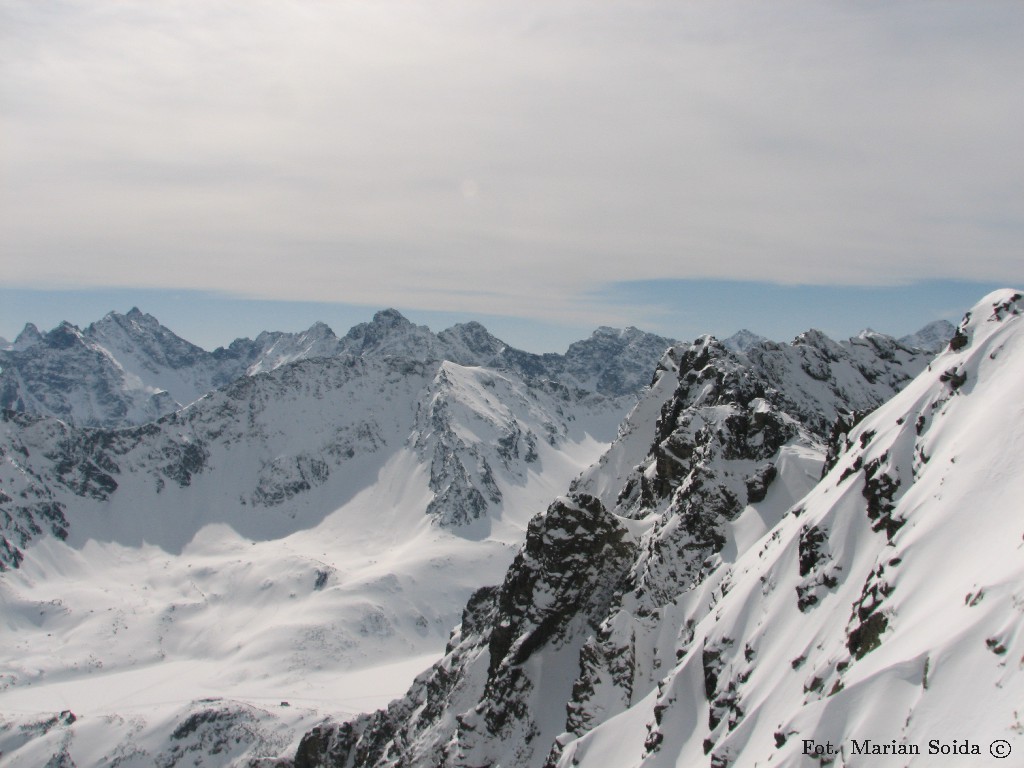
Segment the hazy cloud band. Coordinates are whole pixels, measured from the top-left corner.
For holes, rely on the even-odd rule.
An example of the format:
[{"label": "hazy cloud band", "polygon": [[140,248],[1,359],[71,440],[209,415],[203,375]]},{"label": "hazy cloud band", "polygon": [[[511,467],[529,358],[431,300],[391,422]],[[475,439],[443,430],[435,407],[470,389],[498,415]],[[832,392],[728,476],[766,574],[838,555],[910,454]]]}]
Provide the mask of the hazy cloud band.
[{"label": "hazy cloud band", "polygon": [[138,1],[47,2],[0,0],[0,233],[5,283],[30,286],[154,286],[226,291],[249,296],[447,309],[578,320],[599,316],[593,298],[605,284],[667,278],[739,278],[787,283],[892,284],[925,277],[1018,282],[1024,219],[1024,52],[1024,6],[1018,3],[583,3]]}]

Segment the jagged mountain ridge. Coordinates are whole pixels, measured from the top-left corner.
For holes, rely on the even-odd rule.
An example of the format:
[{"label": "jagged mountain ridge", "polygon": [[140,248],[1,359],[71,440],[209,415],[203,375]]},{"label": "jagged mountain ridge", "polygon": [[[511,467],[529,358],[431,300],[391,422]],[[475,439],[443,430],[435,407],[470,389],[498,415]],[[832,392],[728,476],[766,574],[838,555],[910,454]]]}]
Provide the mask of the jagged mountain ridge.
[{"label": "jagged mountain ridge", "polygon": [[[1023,414],[1024,332],[1020,291],[998,291],[969,311],[946,351],[896,397],[858,423],[836,432],[824,479],[734,563],[720,569],[698,590],[674,602],[662,618],[663,673],[656,689],[587,732],[564,735],[550,765],[716,766],[807,765],[804,739],[821,746],[822,764],[930,766],[960,748],[974,765],[989,759],[989,745],[998,739],[1015,753],[1023,748],[1018,711],[1022,690],[1020,520],[1012,512],[1023,491],[1016,437]],[[824,755],[826,742],[834,745],[835,755]]]},{"label": "jagged mountain ridge", "polygon": [[[20,549],[44,531],[62,538],[67,535],[66,504],[53,495],[47,476],[76,496],[101,499],[118,486],[119,456],[159,434],[165,445],[155,452],[165,460],[157,491],[167,479],[186,486],[208,458],[205,438],[194,436],[194,425],[220,401],[243,404],[219,410],[217,433],[233,433],[236,441],[266,440],[263,433],[243,430],[232,419],[253,421],[253,398],[268,399],[263,390],[273,386],[284,403],[292,386],[309,389],[301,373],[277,371],[305,361],[328,360],[302,368],[316,379],[329,370],[359,371],[357,378],[376,370],[358,361],[390,361],[414,378],[449,358],[462,365],[508,372],[518,382],[500,395],[521,399],[516,387],[571,405],[588,402],[587,393],[574,387],[574,381],[593,388],[592,407],[606,415],[626,411],[631,396],[642,387],[638,373],[668,340],[633,329],[598,329],[590,340],[574,343],[566,355],[533,355],[508,347],[478,323],[460,324],[435,335],[423,326],[415,326],[394,309],[377,312],[372,322],[357,325],[341,340],[322,322],[301,334],[262,333],[255,341],[241,339],[210,354],[173,334],[152,317],[134,309],[124,316],[113,313],[82,331],[66,323],[45,335],[27,326],[0,376],[18,408],[6,413],[7,455],[30,455],[18,432],[50,432],[49,465],[27,462],[18,472],[36,479],[18,490],[22,502],[5,493],[0,502],[8,506],[0,526],[3,548],[2,567],[20,563]],[[488,463],[447,428],[446,456],[433,459],[431,485],[438,496],[429,508],[451,522],[470,523],[501,502]],[[241,497],[258,506],[291,499],[293,487],[305,491],[320,484],[330,471],[324,460],[342,450],[329,441],[321,446],[304,434],[295,438],[282,456],[261,458],[260,479],[248,481]],[[566,414],[537,414],[547,433],[521,435],[513,417],[477,446],[493,438],[506,466],[509,451],[519,451],[518,440],[557,442]],[[152,419],[161,408],[171,411],[152,426],[134,427],[117,434],[76,430],[74,415],[89,422],[88,414],[101,412],[117,423]],[[176,394],[199,398],[205,388],[233,381],[181,412],[169,393],[145,382],[174,382]],[[364,423],[359,436],[344,451],[372,453],[379,442],[372,426]],[[30,414],[34,409],[59,413],[68,424],[38,423]],[[196,525],[180,527],[178,547],[195,531]],[[249,526],[254,515],[249,512],[233,521],[236,526]],[[31,382],[39,394],[24,398],[18,393]],[[219,499],[217,509],[237,508],[234,499]],[[252,386],[248,379],[270,373],[263,386]],[[417,426],[421,453],[429,428]],[[251,457],[239,464],[251,473]],[[138,528],[137,521],[128,521],[125,528]],[[36,385],[40,376],[53,385]],[[206,517],[204,523],[217,522],[219,517]],[[409,391],[401,399],[419,397]]]},{"label": "jagged mountain ridge", "polygon": [[663,635],[660,618],[677,594],[695,591],[773,525],[789,507],[817,483],[831,423],[846,409],[871,409],[888,399],[926,366],[929,357],[876,334],[839,344],[812,330],[788,345],[760,341],[739,353],[706,336],[687,347],[674,347],[663,357],[650,390],[629,415],[611,449],[574,483],[572,496],[557,501],[530,524],[526,543],[499,587],[481,591],[469,603],[444,659],[419,678],[407,696],[386,709],[339,726],[322,726],[308,735],[297,754],[295,766],[486,765],[539,766],[558,758],[561,732],[585,733],[657,687],[657,667],[675,659],[658,659],[653,668],[644,662]]},{"label": "jagged mountain ridge", "polygon": [[0,349],[0,408],[33,414],[54,416],[81,426],[129,427],[157,419],[242,376],[265,372],[298,360],[350,354],[360,356],[399,356],[422,361],[450,360],[459,364],[509,370],[530,378],[547,378],[615,397],[638,392],[645,383],[642,374],[673,341],[634,329],[598,329],[591,338],[572,344],[565,355],[529,353],[509,347],[477,323],[460,324],[434,335],[426,326],[416,326],[394,309],[378,311],[370,322],[358,324],[340,339],[322,322],[301,333],[263,332],[254,339],[239,339],[210,353],[178,337],[153,317],[134,308],[124,315],[113,312],[82,330],[66,322],[44,335],[29,323],[10,349]]}]

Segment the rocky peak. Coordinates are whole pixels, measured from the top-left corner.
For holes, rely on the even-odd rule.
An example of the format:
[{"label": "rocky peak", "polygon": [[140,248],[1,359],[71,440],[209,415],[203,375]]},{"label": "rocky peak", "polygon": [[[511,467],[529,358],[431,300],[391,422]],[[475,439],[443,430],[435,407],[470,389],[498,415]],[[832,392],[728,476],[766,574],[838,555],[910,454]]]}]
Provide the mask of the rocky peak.
[{"label": "rocky peak", "polygon": [[534,517],[529,525],[525,544],[508,572],[497,601],[501,622],[492,630],[489,642],[491,675],[503,665],[507,667],[523,664],[539,647],[563,635],[569,623],[581,613],[594,628],[607,609],[628,560],[635,555],[635,542],[621,522],[607,511],[599,500],[584,492],[555,500],[544,514]]},{"label": "rocky peak", "polygon": [[65,350],[73,347],[86,345],[81,329],[66,321],[62,321],[58,326],[44,335],[43,340],[44,344],[50,349],[55,350]]},{"label": "rocky peak", "polygon": [[651,367],[675,341],[667,338],[630,328],[623,330],[601,327],[588,338],[571,344],[566,352],[562,366],[564,371],[586,388],[611,396],[618,396],[637,393],[649,382]]},{"label": "rocky peak", "polygon": [[503,341],[494,336],[479,322],[473,321],[465,323],[457,324],[440,332],[437,337],[445,345],[446,356],[454,362],[467,365],[486,365],[500,355],[508,347]]},{"label": "rocky peak", "polygon": [[[124,316],[127,321],[139,327],[147,327],[152,329],[156,329],[162,327],[160,322],[152,315],[142,312],[137,306],[133,306]],[[112,312],[111,315],[117,315]]]},{"label": "rocky peak", "polygon": [[797,335],[790,345],[796,347],[802,346],[809,347],[819,350],[829,356],[836,357],[840,354],[840,345],[830,337],[821,331],[817,329],[812,328]]},{"label": "rocky peak", "polygon": [[43,337],[36,326],[32,323],[27,323],[24,328],[15,339],[13,346],[13,351],[23,351],[41,342]]},{"label": "rocky peak", "polygon": [[359,355],[374,354],[397,354],[421,360],[438,359],[436,336],[425,326],[416,326],[395,309],[386,309],[377,312],[371,322],[359,324],[350,329],[342,340],[344,351]]},{"label": "rocky peak", "polygon": [[912,348],[916,348],[933,353],[939,352],[952,338],[956,330],[955,326],[947,320],[937,320],[926,325],[916,332],[900,338],[899,342],[905,346]]},{"label": "rocky peak", "polygon": [[98,344],[118,358],[125,359],[129,357],[139,358],[142,365],[154,371],[161,367],[180,369],[194,366],[210,355],[206,351],[178,336],[152,315],[144,313],[135,306],[124,315],[112,311],[99,321],[89,325],[84,332],[85,337]]},{"label": "rocky peak", "polygon": [[761,336],[746,329],[741,329],[731,336],[723,340],[723,345],[729,349],[736,352],[744,352],[748,349],[761,343],[767,341],[766,337]]},{"label": "rocky peak", "polygon": [[121,314],[115,311],[108,312],[104,317],[88,326],[86,330],[90,335],[108,333],[115,328],[119,328],[127,334],[139,335],[159,329],[161,325],[157,319],[151,315],[144,313],[136,307],[132,307],[126,314]]},{"label": "rocky peak", "polygon": [[397,310],[393,308],[387,308],[377,311],[374,315],[372,322],[377,325],[400,326],[412,326],[412,323]]},{"label": "rocky peak", "polygon": [[388,308],[375,313],[370,323],[365,324],[365,333],[378,334],[382,337],[396,333],[409,332],[417,327],[396,309]]},{"label": "rocky peak", "polygon": [[589,354],[594,350],[620,349],[629,347],[633,345],[667,347],[674,343],[672,340],[642,331],[633,327],[619,329],[606,326],[601,326],[593,331],[590,337],[573,343],[569,347],[566,354],[567,358]]},{"label": "rocky peak", "polygon": [[370,322],[360,323],[352,327],[346,335],[352,338],[363,338],[369,335],[383,335],[391,331],[408,329],[415,326],[397,310],[392,308],[387,308],[376,312]]},{"label": "rocky peak", "polygon": [[334,339],[336,337],[332,329],[325,322],[317,321],[312,324],[302,335],[308,339]]}]

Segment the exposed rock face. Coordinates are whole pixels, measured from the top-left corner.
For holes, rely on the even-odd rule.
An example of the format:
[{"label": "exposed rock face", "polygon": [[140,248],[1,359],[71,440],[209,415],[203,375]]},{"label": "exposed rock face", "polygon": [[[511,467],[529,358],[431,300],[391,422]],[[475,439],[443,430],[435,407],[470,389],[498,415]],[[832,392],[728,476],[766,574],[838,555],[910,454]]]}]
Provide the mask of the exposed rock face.
[{"label": "exposed rock face", "polygon": [[90,324],[83,333],[84,337],[97,343],[118,357],[136,355],[151,372],[156,373],[161,369],[183,369],[193,367],[206,356],[205,351],[179,337],[163,326],[153,316],[143,313],[137,308],[132,308],[125,316],[112,311],[99,321]]},{"label": "exposed rock face", "polygon": [[[35,418],[3,410],[0,414],[0,422],[8,438],[0,447],[0,460],[20,475],[21,483],[5,482],[0,489],[0,571],[19,566],[23,558],[22,551],[35,537],[47,533],[61,539],[67,538],[69,525],[64,504],[56,499],[46,480],[26,464],[29,453],[22,431],[34,427]],[[54,440],[60,440],[63,425],[55,422],[48,425],[55,433]],[[17,429],[9,429],[12,422],[17,425]]]},{"label": "exposed rock face", "polygon": [[[467,605],[461,627],[453,634],[447,657],[419,678],[407,698],[394,703],[388,709],[340,726],[324,726],[308,734],[299,748],[295,766],[339,765],[343,766],[420,764],[485,765],[501,759],[502,751],[512,745],[513,764],[529,764],[538,748],[545,751],[556,732],[537,715],[549,711],[550,697],[570,694],[571,674],[552,669],[550,676],[539,678],[528,662],[541,648],[569,660],[578,653],[581,631],[593,631],[615,596],[620,578],[636,550],[626,528],[605,510],[601,502],[591,496],[577,495],[555,501],[544,514],[531,521],[525,545],[509,570],[500,588],[480,590]],[[480,702],[469,711],[451,711],[452,702],[472,703],[478,697]]]}]

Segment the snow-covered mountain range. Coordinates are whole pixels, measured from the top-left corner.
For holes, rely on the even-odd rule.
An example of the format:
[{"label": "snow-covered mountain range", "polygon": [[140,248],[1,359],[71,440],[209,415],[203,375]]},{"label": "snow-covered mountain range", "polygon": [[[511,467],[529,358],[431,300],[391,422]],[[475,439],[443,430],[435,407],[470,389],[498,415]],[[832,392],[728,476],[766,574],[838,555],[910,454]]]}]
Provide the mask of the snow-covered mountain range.
[{"label": "snow-covered mountain range", "polygon": [[[140,765],[175,759],[171,734],[190,715],[189,702],[222,695],[241,703],[225,717],[254,723],[243,753],[280,752],[318,712],[363,710],[399,694],[417,670],[438,656],[469,595],[482,584],[498,580],[521,542],[527,521],[605,449],[669,340],[638,331],[601,329],[562,355],[533,355],[510,348],[474,322],[434,334],[387,309],[339,339],[320,323],[303,334],[264,334],[210,354],[190,345],[139,311],[109,316],[81,331],[66,324],[45,335],[25,331],[4,359],[6,382],[21,394],[0,417],[0,593],[5,621],[0,691],[0,752],[27,766],[63,753],[80,765],[133,754]],[[96,728],[98,719],[121,718],[90,741],[35,724],[34,712],[51,708],[55,699],[77,714],[72,735]],[[131,403],[164,401],[198,399],[153,421],[134,426]],[[70,413],[89,423],[103,413],[119,427],[90,427],[54,417]],[[357,679],[355,693],[337,693],[338,679]],[[398,682],[368,687],[375,673]],[[152,684],[173,678],[172,694]],[[227,384],[204,393],[203,388],[234,376]]]},{"label": "snow-covered mountain range", "polygon": [[[1024,405],[1024,304],[1018,291],[998,291],[969,311],[945,350],[929,363],[913,359],[891,341],[866,333],[845,349],[811,333],[789,348],[757,344],[740,353],[706,338],[664,356],[656,381],[606,455],[530,525],[526,542],[500,586],[480,590],[469,602],[444,658],[387,708],[344,723],[320,725],[304,737],[294,766],[575,766],[936,765],[937,755],[972,753],[972,766],[1024,748],[1022,734],[1021,521],[1014,511],[1022,494],[1020,436]],[[823,426],[845,405],[855,406],[826,434]]]},{"label": "snow-covered mountain range", "polygon": [[54,416],[74,425],[116,427],[144,424],[175,411],[211,391],[244,376],[272,371],[283,365],[307,359],[345,356],[374,357],[392,356],[425,362],[446,360],[468,366],[481,366],[514,372],[527,379],[550,379],[613,397],[637,393],[647,382],[650,366],[672,341],[637,329],[599,328],[590,338],[572,344],[565,354],[532,354],[506,345],[477,322],[458,324],[435,335],[426,326],[416,326],[394,309],[378,312],[370,322],[359,324],[339,339],[327,325],[318,322],[302,333],[263,332],[255,340],[243,338],[210,353],[180,338],[153,317],[134,308],[124,315],[113,312],[82,330],[66,322],[44,334],[29,323],[9,348],[0,348],[0,408],[31,414]]},{"label": "snow-covered mountain range", "polygon": [[[751,610],[784,641],[792,613],[753,607],[753,570],[781,558],[796,535],[798,577],[776,564],[800,619],[839,627],[830,607],[847,588],[846,572],[806,553],[839,551],[840,523],[799,528],[829,514],[812,505],[824,465],[863,485],[869,523],[861,549],[903,530],[892,510],[903,492],[885,459],[848,457],[883,442],[864,435],[863,414],[939,375],[953,399],[971,389],[961,369],[929,371],[932,353],[871,331],[838,343],[813,330],[783,345],[749,334],[721,343],[708,336],[686,346],[634,330],[600,329],[561,355],[534,355],[510,348],[474,322],[434,334],[387,309],[340,338],[320,323],[303,334],[264,334],[211,353],[192,347],[137,310],[79,330],[66,324],[46,334],[24,332],[2,359],[4,392],[18,393],[0,424],[4,642],[0,670],[0,765],[472,765],[667,764],[696,748],[694,765],[751,765],[733,733],[762,733],[764,716],[741,729],[743,714],[772,689],[746,668],[780,652],[752,633]],[[978,308],[950,343],[962,357],[983,341]],[[852,621],[847,601],[844,639],[872,637],[880,619]],[[1003,294],[999,320],[991,327],[1014,329],[1018,301]],[[702,676],[700,701],[679,694],[697,668]],[[144,422],[144,404],[168,401],[174,411]],[[708,727],[660,726],[676,713]],[[749,611],[736,623],[718,625],[727,610]],[[815,670],[827,666],[826,655],[803,654]],[[64,364],[96,377],[57,376]]]}]

